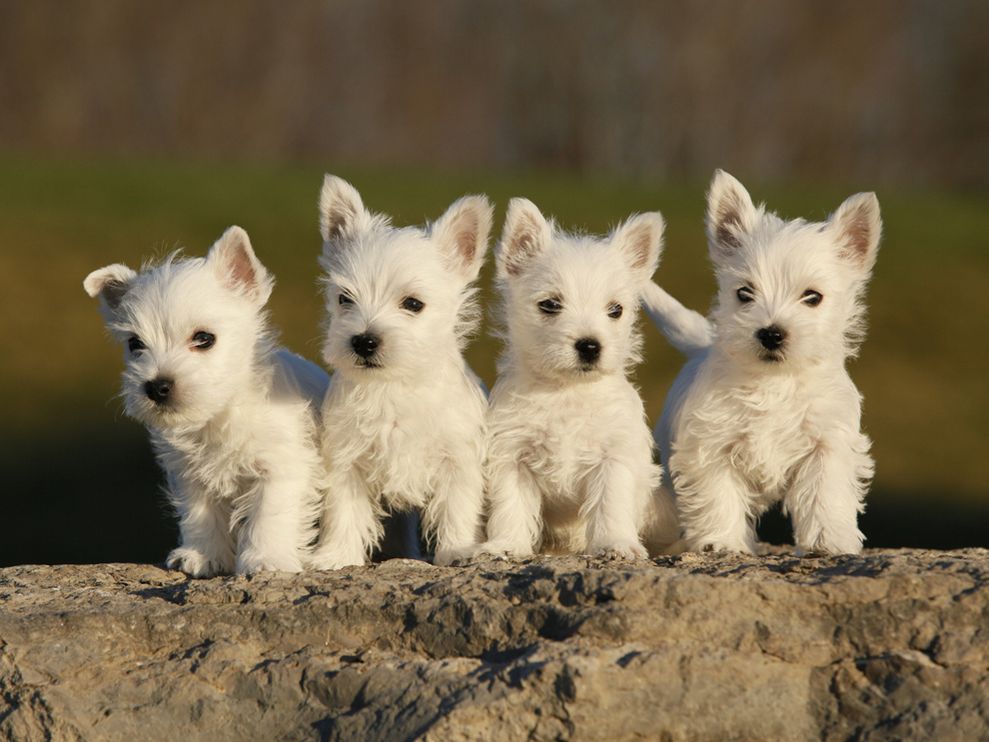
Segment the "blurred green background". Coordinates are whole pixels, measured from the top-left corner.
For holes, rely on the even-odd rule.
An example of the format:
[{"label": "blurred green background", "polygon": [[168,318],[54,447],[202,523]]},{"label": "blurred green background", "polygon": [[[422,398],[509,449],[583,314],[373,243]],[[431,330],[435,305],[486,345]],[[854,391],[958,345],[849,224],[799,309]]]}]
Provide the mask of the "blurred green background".
[{"label": "blurred green background", "polygon": [[[989,291],[989,178],[986,49],[971,39],[986,19],[985,3],[961,2],[906,7],[898,3],[805,5],[764,1],[744,5],[726,2],[601,4],[438,2],[416,12],[399,3],[244,3],[236,16],[188,2],[165,8],[129,3],[5,3],[0,8],[0,298],[4,345],[0,363],[1,562],[160,561],[176,540],[144,429],[123,417],[116,391],[122,362],[81,282],[90,270],[112,262],[139,263],[181,247],[198,256],[231,223],[247,228],[260,258],[277,277],[271,312],[287,346],[316,360],[322,311],[317,286],[316,198],[326,169],[352,180],[369,206],[406,225],[432,219],[465,192],[486,192],[498,205],[496,233],[508,198],[524,194],[567,227],[603,233],[631,212],[660,209],[668,221],[666,249],[657,278],[667,289],[695,308],[708,308],[714,287],[703,238],[704,189],[714,166],[726,167],[781,215],[822,219],[853,191],[876,190],[882,206],[886,232],[869,294],[870,335],[850,370],[865,398],[865,427],[874,440],[878,472],[862,524],[870,546],[989,546],[989,485],[982,468],[989,438]],[[646,362],[636,373],[652,421],[682,361],[647,324]],[[498,348],[486,327],[467,353],[473,366],[490,385]],[[765,538],[788,539],[786,524],[775,514],[761,525]],[[492,305],[488,271],[481,300]]]}]

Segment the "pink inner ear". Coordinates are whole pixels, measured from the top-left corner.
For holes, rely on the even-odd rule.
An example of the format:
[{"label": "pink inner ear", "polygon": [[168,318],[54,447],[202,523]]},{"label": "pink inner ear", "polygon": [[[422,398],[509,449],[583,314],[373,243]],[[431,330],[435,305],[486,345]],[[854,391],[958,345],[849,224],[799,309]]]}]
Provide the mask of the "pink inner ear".
[{"label": "pink inner ear", "polygon": [[650,245],[651,231],[647,225],[641,225],[632,229],[632,232],[628,239],[631,246],[632,261],[631,266],[635,271],[644,268],[648,261],[650,250]]},{"label": "pink inner ear", "polygon": [[329,238],[333,239],[341,236],[345,225],[352,213],[349,209],[335,207],[328,210],[326,217],[326,228]]},{"label": "pink inner ear", "polygon": [[871,231],[869,215],[864,208],[860,207],[855,210],[853,214],[849,215],[843,220],[842,231],[844,239],[843,244],[847,257],[859,260],[863,259],[868,250],[871,236]]},{"label": "pink inner ear", "polygon": [[228,264],[230,275],[233,280],[234,284],[238,284],[246,288],[250,288],[254,286],[256,282],[256,276],[254,268],[249,256],[243,249],[236,248]]},{"label": "pink inner ear", "polygon": [[741,219],[740,214],[742,206],[737,194],[731,193],[718,205],[715,215],[716,235],[717,241],[724,246],[737,249],[741,244],[733,229],[741,226]]},{"label": "pink inner ear", "polygon": [[538,251],[536,239],[539,229],[538,225],[526,215],[520,217],[520,224],[514,231],[509,248],[505,255],[505,269],[509,275],[516,276],[521,274],[524,266]]},{"label": "pink inner ear", "polygon": [[464,265],[469,266],[473,262],[476,252],[476,241],[477,225],[475,224],[470,227],[464,225],[457,233],[455,238],[456,242],[457,250],[462,259]]}]

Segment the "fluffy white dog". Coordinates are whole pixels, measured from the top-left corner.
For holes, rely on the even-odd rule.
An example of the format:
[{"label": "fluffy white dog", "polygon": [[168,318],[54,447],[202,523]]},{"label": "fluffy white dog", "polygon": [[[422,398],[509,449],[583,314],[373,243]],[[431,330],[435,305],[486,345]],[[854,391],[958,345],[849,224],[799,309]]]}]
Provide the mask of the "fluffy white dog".
[{"label": "fluffy white dog", "polygon": [[653,461],[653,443],[638,392],[627,379],[628,368],[638,360],[641,341],[636,326],[641,292],[658,265],[665,223],[658,212],[632,217],[605,239],[567,234],[548,221],[531,201],[512,199],[497,254],[498,282],[502,300],[505,347],[488,415],[487,475],[489,514],[484,552],[512,556],[530,555],[535,550],[598,554],[622,558],[646,557],[643,538],[652,552],[677,539],[672,504],[658,492],[660,469]]},{"label": "fluffy white dog", "polygon": [[122,390],[127,415],[147,425],[158,461],[166,475],[168,496],[180,519],[181,544],[168,555],[167,564],[196,577],[267,570],[300,571],[308,545],[314,540],[322,472],[318,449],[317,414],[328,380],[322,369],[284,350],[275,350],[263,308],[273,288],[273,280],[255,256],[245,231],[231,226],[211,248],[206,258],[178,259],[174,256],[139,273],[119,263],[93,272],[83,282],[89,296],[99,297],[108,329],[124,347],[125,361]]},{"label": "fluffy white dog", "polygon": [[480,382],[461,357],[465,339],[478,321],[473,285],[485,257],[493,209],[484,196],[461,197],[429,228],[393,228],[386,217],[368,212],[355,188],[343,180],[327,174],[321,191],[320,209],[328,320],[323,356],[334,372],[324,405],[324,417],[333,422],[324,429],[322,450],[329,477],[321,537],[311,564],[324,569],[363,564],[382,537],[382,516],[389,511],[421,510],[426,540],[435,544],[435,562],[441,565],[472,554],[478,540],[483,499],[483,431],[486,395]]},{"label": "fluffy white dog", "polygon": [[729,174],[717,170],[708,193],[707,234],[719,290],[710,325],[703,317],[686,309],[652,283],[645,291],[646,308],[663,331],[689,358],[670,391],[656,434],[688,548],[754,552],[756,519],[772,504],[780,501],[792,520],[798,553],[859,553],[864,538],[856,523],[873,470],[869,440],[860,430],[861,398],[845,368],[846,359],[854,355],[864,332],[863,295],[875,261],[881,234],[880,205],[872,192],[850,196],[826,222],[787,221],[754,205],[746,189]]}]

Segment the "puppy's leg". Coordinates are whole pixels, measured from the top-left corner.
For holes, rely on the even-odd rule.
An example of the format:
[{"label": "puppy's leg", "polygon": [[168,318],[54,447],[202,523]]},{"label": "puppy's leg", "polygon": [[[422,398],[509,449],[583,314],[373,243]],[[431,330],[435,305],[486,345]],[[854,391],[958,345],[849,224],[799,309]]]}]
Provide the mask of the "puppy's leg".
[{"label": "puppy's leg", "polygon": [[542,537],[542,504],[540,492],[531,471],[513,460],[495,465],[490,471],[488,478],[489,517],[487,525],[487,540],[478,550],[489,554],[521,557],[532,555]]},{"label": "puppy's leg", "polygon": [[642,532],[642,541],[651,557],[680,553],[683,549],[675,503],[665,483],[656,486],[650,494],[649,502],[646,511],[645,522]]},{"label": "puppy's leg", "polygon": [[608,458],[592,470],[584,482],[585,497],[581,510],[581,520],[586,524],[587,538],[587,553],[595,555],[605,555],[624,559],[645,558],[647,553],[639,538],[639,532],[643,513],[641,503],[637,502],[636,493],[639,484],[632,472],[623,462]]},{"label": "puppy's leg", "polygon": [[753,514],[751,508],[752,498],[749,490],[730,466],[713,463],[703,468],[680,470],[677,459],[684,454],[674,454],[670,462],[674,477],[677,509],[688,551],[733,551],[754,554],[756,544]]},{"label": "puppy's leg", "polygon": [[362,565],[366,563],[370,553],[382,536],[382,526],[366,483],[351,466],[344,472],[331,472],[327,484],[327,489],[320,540],[310,559],[311,566],[317,569],[336,569],[347,566]]},{"label": "puppy's leg", "polygon": [[249,574],[263,570],[298,572],[303,569],[302,556],[310,534],[306,526],[306,504],[312,484],[309,469],[302,468],[295,471],[275,470],[260,487],[243,518],[239,538],[236,571],[241,574]]},{"label": "puppy's leg", "polygon": [[217,501],[201,488],[192,483],[175,480],[170,481],[170,499],[179,516],[180,546],[170,552],[166,560],[166,567],[183,571],[193,577],[209,577],[219,574],[230,574],[234,568],[234,545],[230,527],[230,509],[227,503]]},{"label": "puppy's leg", "polygon": [[864,536],[857,526],[857,516],[863,509],[864,494],[873,473],[873,462],[868,454],[869,442],[865,436],[858,436],[852,440],[822,441],[817,448],[799,467],[784,503],[792,518],[797,553],[857,554],[861,552]]},{"label": "puppy's leg", "polygon": [[423,524],[428,535],[435,535],[436,549],[434,559],[435,564],[445,566],[457,559],[470,557],[475,553],[480,530],[483,501],[483,475],[477,457],[468,455],[465,459],[445,461],[437,474],[434,492],[424,512]]}]

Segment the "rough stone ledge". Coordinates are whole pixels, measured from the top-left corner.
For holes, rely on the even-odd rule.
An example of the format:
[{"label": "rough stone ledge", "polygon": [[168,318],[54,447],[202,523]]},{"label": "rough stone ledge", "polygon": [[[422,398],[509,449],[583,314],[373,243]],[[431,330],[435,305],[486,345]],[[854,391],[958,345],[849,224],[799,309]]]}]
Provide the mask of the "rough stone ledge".
[{"label": "rough stone ledge", "polygon": [[875,550],[858,557],[797,558],[781,553],[757,558],[708,554],[623,563],[576,557],[541,557],[521,562],[489,561],[450,569],[402,559],[333,573],[269,574],[198,581],[149,565],[23,566],[0,570],[0,737],[15,739],[478,739],[865,739],[870,738],[989,739],[989,549],[953,551]]}]

